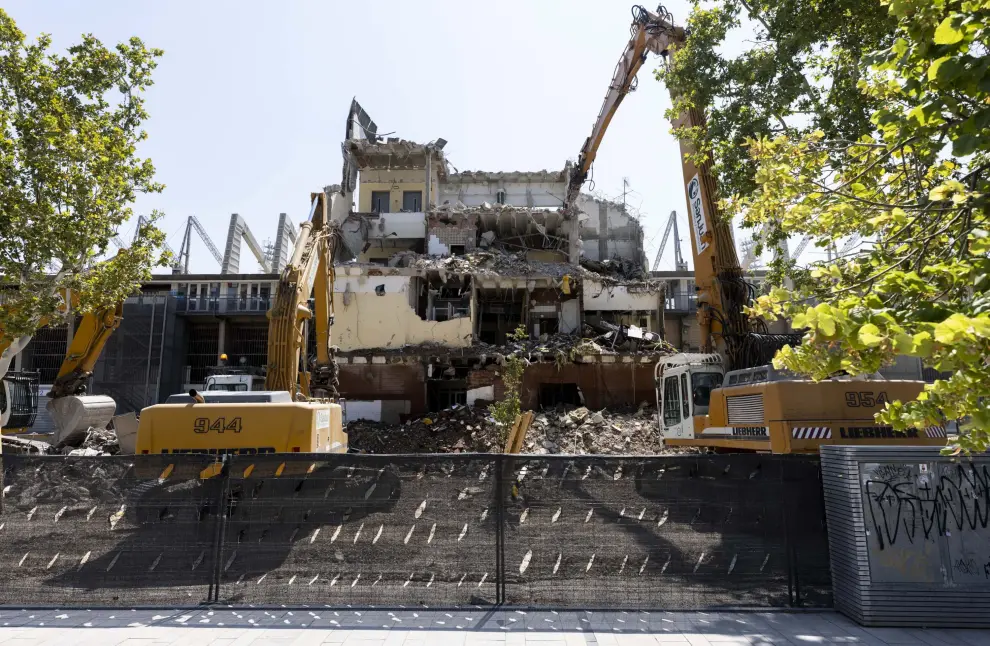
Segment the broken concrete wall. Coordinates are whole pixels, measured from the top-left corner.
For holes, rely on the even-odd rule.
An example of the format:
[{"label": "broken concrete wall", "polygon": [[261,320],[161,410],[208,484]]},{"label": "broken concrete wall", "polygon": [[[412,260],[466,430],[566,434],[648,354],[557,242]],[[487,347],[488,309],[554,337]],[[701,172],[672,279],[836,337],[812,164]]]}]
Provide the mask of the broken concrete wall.
[{"label": "broken concrete wall", "polygon": [[426,217],[424,212],[413,213],[395,213],[381,214],[377,217],[368,219],[368,239],[387,239],[391,238],[406,239],[423,239],[426,234]]},{"label": "broken concrete wall", "polygon": [[575,289],[568,296],[555,288],[537,288],[529,292],[526,301],[528,305],[527,316],[529,333],[537,339],[541,334],[576,333],[580,328],[580,296]]},{"label": "broken concrete wall", "polygon": [[359,251],[358,262],[368,263],[373,262],[384,266],[393,255],[404,251],[412,251],[417,253],[422,252],[424,240],[414,240],[380,239],[367,241]]},{"label": "broken concrete wall", "polygon": [[646,261],[644,246],[643,229],[639,221],[628,213],[621,204],[581,194],[578,198],[577,206],[587,218],[581,217],[581,225],[580,234],[583,257],[590,260],[603,261],[613,258],[625,258],[645,267]]},{"label": "broken concrete wall", "polygon": [[581,323],[580,300],[576,298],[561,302],[560,321],[560,332],[567,334],[577,334],[581,328]]},{"label": "broken concrete wall", "polygon": [[[420,415],[426,412],[425,371],[423,365],[416,363],[369,363],[353,363],[353,361],[366,361],[360,357],[351,357],[351,363],[340,363],[340,397],[357,402],[379,402],[381,421],[392,423],[398,423],[410,415]],[[363,411],[367,414],[377,406],[359,406],[356,414]]]},{"label": "broken concrete wall", "polygon": [[485,367],[469,371],[466,380],[468,392],[475,391],[483,391],[487,392],[490,387],[492,396],[492,401],[499,401],[504,398],[505,394],[504,385],[500,376],[500,368],[496,365],[490,364]]},{"label": "broken concrete wall", "polygon": [[479,172],[456,173],[448,175],[441,187],[439,203],[460,204],[471,207],[481,206],[486,203],[494,205],[500,203],[519,207],[542,208],[559,208],[563,203],[566,190],[566,173],[545,171],[527,172]]},{"label": "broken concrete wall", "polygon": [[420,282],[409,276],[344,275],[337,275],[334,286],[335,310],[335,323],[332,329],[333,341],[343,352],[381,348],[397,348],[407,345],[434,343],[453,348],[469,347],[472,337],[472,320],[469,316],[443,321],[427,321],[416,312],[419,299]]},{"label": "broken concrete wall", "polygon": [[592,278],[585,278],[583,282],[583,303],[585,311],[621,311],[626,312],[641,311],[656,312],[662,308],[663,289],[659,287],[651,288],[646,286],[607,284]]},{"label": "broken concrete wall", "polygon": [[478,236],[478,216],[474,214],[443,214],[431,213],[428,217],[426,222],[427,244],[427,254],[433,256],[447,256],[452,255],[451,246],[460,253],[467,253],[475,250]]}]

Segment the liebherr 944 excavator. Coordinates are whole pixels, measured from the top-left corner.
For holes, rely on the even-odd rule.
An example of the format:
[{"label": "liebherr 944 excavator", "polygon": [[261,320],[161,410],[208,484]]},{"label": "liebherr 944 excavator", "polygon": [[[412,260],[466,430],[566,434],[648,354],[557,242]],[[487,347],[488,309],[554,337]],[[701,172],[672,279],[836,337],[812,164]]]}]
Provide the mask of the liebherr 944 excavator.
[{"label": "liebherr 944 excavator", "polygon": [[[330,328],[333,316],[332,289],[334,277],[333,261],[338,240],[337,227],[346,218],[351,206],[351,192],[336,187],[328,191],[312,194],[308,219],[302,223],[292,256],[280,277],[273,305],[269,311],[268,360],[264,391],[210,391],[171,396],[165,403],[146,408],[141,413],[137,436],[137,453],[142,454],[168,453],[233,454],[260,454],[290,452],[343,452],[347,450],[347,439],[342,427],[342,407],[333,401],[337,394],[337,372],[330,342]],[[317,344],[315,364],[312,371],[299,368],[305,357],[306,325],[310,320],[315,326]],[[310,310],[310,294],[314,304]]]},{"label": "liebherr 944 excavator", "polygon": [[[675,354],[657,363],[656,374],[659,427],[667,445],[705,447],[717,450],[741,450],[779,453],[816,452],[822,444],[873,444],[940,445],[945,443],[945,429],[938,427],[898,434],[875,423],[874,416],[890,400],[910,400],[920,393],[925,383],[912,379],[834,379],[816,383],[769,366],[774,353],[784,345],[800,343],[800,335],[769,335],[763,322],[750,320],[743,311],[753,292],[744,279],[731,234],[731,223],[719,215],[714,178],[709,163],[697,166],[686,156],[693,152],[682,139],[680,149],[690,223],[702,354]],[[638,5],[632,8],[631,36],[617,67],[590,137],[585,141],[569,182],[565,208],[572,208],[582,185],[587,178],[606,130],[624,97],[635,88],[637,74],[650,53],[666,56],[687,40],[687,32],[673,24],[672,17],[662,6],[653,13]],[[704,127],[704,114],[697,106],[682,113],[673,126]]]}]

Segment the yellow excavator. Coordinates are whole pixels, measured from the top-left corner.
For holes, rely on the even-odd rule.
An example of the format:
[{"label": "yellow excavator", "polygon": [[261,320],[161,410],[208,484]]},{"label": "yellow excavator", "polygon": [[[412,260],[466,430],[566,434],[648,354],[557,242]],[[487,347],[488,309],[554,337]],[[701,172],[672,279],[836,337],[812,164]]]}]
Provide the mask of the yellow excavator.
[{"label": "yellow excavator", "polygon": [[[337,396],[337,370],[330,335],[333,313],[332,289],[334,278],[333,262],[339,239],[338,229],[352,207],[350,189],[335,187],[311,196],[309,216],[302,226],[291,258],[280,277],[269,319],[268,360],[264,391],[204,391],[170,396],[166,402],[146,408],[140,414],[136,442],[137,454],[168,454],[251,455],[290,452],[346,452],[347,446],[340,405],[333,401]],[[317,345],[312,370],[299,367],[306,358],[307,324],[315,325]]]},{"label": "yellow excavator", "polygon": [[[115,413],[116,404],[112,398],[102,395],[86,395],[86,387],[97,361],[113,331],[118,328],[122,319],[123,302],[112,307],[87,313],[82,316],[48,396],[47,408],[55,422],[56,432],[53,443],[57,443],[72,433],[86,430],[91,427],[106,428]],[[78,297],[71,291],[63,300],[60,308],[62,313],[70,312],[78,306]],[[0,353],[8,350],[15,341],[0,332]],[[29,427],[4,429],[7,433],[29,431]],[[46,316],[41,322],[42,327],[50,322]],[[38,402],[36,398],[33,403],[36,412]]]},{"label": "yellow excavator", "polygon": [[[872,379],[837,378],[816,383],[770,366],[774,354],[782,345],[800,343],[800,335],[769,334],[763,322],[750,320],[743,310],[753,291],[744,279],[731,234],[731,222],[718,214],[714,176],[708,163],[697,167],[688,157],[693,151],[683,139],[680,148],[690,224],[702,354],[679,353],[659,361],[655,370],[659,428],[667,445],[778,453],[815,452],[824,444],[944,445],[946,433],[942,426],[901,434],[875,423],[874,416],[889,400],[913,400],[923,389],[919,365],[912,378]],[[588,174],[609,123],[626,95],[635,88],[636,76],[650,53],[666,56],[687,40],[687,31],[674,25],[671,15],[661,6],[654,13],[636,4],[628,43],[619,61],[591,135],[586,140],[569,181],[565,208],[571,208]],[[678,116],[674,127],[704,128],[704,114],[696,106]]]}]

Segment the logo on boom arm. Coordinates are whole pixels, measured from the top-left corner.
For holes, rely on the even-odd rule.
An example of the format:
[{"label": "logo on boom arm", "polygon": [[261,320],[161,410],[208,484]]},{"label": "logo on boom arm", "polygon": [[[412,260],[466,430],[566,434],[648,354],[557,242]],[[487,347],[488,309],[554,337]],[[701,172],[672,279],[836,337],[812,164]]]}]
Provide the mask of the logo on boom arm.
[{"label": "logo on boom arm", "polygon": [[702,198],[699,175],[696,174],[690,181],[687,186],[690,214],[690,219],[693,224],[693,228],[695,235],[696,248],[698,253],[705,251],[708,247],[708,243],[703,239],[708,233]]}]

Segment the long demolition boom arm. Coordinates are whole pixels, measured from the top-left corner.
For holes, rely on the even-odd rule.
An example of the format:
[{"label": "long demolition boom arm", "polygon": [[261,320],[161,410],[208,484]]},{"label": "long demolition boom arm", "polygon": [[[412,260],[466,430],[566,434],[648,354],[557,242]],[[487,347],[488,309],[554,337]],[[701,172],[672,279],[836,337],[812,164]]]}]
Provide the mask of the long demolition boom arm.
[{"label": "long demolition boom arm", "polygon": [[[300,226],[292,256],[281,274],[273,305],[269,312],[268,364],[265,389],[289,391],[302,397],[337,397],[337,373],[330,333],[333,316],[334,259],[339,242],[338,228],[349,212],[351,204],[350,194],[335,190],[312,194],[309,216]],[[316,362],[313,372],[300,368],[300,360],[306,356],[306,320],[314,321],[316,336]],[[313,310],[307,304],[312,293],[314,303]]]},{"label": "long demolition boom arm", "polygon": [[[748,323],[742,310],[748,295],[731,235],[730,225],[719,217],[715,195],[715,182],[708,163],[697,166],[687,157],[694,151],[687,141],[681,140],[680,149],[689,217],[692,227],[691,239],[698,296],[698,311],[703,351],[713,351],[713,340],[718,339],[719,351],[725,352],[724,341],[728,335],[741,335],[749,332]],[[650,52],[664,56],[685,42],[687,35],[685,30],[674,25],[670,14],[661,5],[655,13],[637,5],[632,8],[633,20],[628,43],[617,65],[607,93],[590,136],[586,139],[568,183],[565,207],[571,207],[588,175],[608,126],[625,96],[636,88],[636,76]],[[704,115],[699,109],[693,108],[681,114],[675,123],[675,127],[704,127]]]}]

